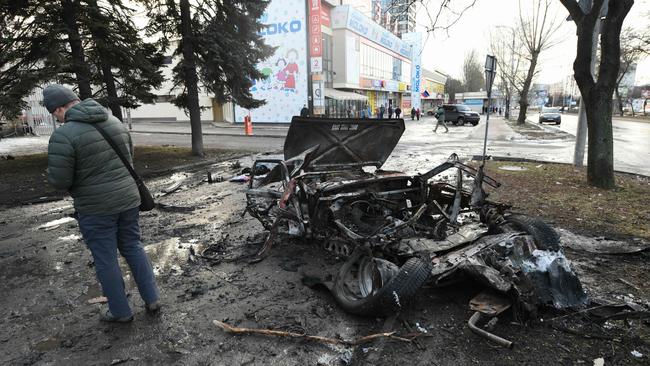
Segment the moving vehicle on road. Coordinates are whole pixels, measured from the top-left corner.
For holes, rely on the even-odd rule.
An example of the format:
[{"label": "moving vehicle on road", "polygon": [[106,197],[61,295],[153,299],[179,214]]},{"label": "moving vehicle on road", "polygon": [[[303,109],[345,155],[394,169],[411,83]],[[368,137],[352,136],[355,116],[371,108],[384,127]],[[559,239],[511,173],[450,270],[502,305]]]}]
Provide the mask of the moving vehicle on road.
[{"label": "moving vehicle on road", "polygon": [[[467,105],[461,104],[444,104],[443,107],[445,111],[445,122],[450,122],[456,125],[462,126],[466,123],[471,123],[474,127],[479,123],[480,119],[480,115],[476,112],[471,110]],[[437,107],[427,111],[427,115],[434,115],[437,111]]]},{"label": "moving vehicle on road", "polygon": [[553,122],[557,125],[561,125],[561,114],[559,108],[555,107],[543,107],[540,111],[539,118],[539,124],[541,124],[545,122]]},{"label": "moving vehicle on road", "polygon": [[468,276],[485,284],[507,298],[525,313],[534,313],[538,306],[552,305],[559,308],[581,304],[587,299],[579,281],[561,252],[559,235],[543,221],[509,211],[509,206],[486,200],[483,184],[496,188],[500,185],[480,169],[462,163],[456,155],[425,173],[413,175],[381,169],[405,130],[404,120],[337,119],[294,117],[285,140],[284,157],[264,157],[253,162],[247,195],[246,212],[257,219],[269,233],[253,263],[263,259],[275,241],[290,242],[288,237],[301,238],[294,245],[314,244],[337,258],[346,259],[335,274],[318,274],[339,305],[349,313],[368,316],[387,316],[400,310],[427,281],[436,288]]}]

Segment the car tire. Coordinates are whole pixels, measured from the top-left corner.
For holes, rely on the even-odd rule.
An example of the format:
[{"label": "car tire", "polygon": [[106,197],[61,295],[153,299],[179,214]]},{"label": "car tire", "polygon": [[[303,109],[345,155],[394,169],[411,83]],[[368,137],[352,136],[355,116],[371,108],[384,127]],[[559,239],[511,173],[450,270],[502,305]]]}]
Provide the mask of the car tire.
[{"label": "car tire", "polygon": [[423,284],[427,281],[430,276],[432,268],[431,262],[418,258],[414,257],[407,260],[405,264],[399,268],[399,271],[383,286],[371,294],[365,297],[361,297],[347,289],[344,280],[353,267],[350,261],[345,263],[341,268],[332,288],[332,292],[337,302],[346,312],[362,316],[389,316],[399,311],[412,299]]},{"label": "car tire", "polygon": [[426,113],[428,114],[426,115],[433,116],[434,114],[434,113],[430,111]]},{"label": "car tire", "polygon": [[514,231],[522,231],[532,236],[538,249],[542,250],[559,251],[560,249],[560,238],[556,231],[542,220],[525,215],[519,214],[514,214],[506,217],[504,223],[500,224],[501,231],[505,232]]},{"label": "car tire", "polygon": [[460,117],[459,117],[457,121],[457,125],[462,126],[464,126],[465,123],[464,118]]},{"label": "car tire", "polygon": [[477,126],[479,122],[477,120],[476,122],[472,122],[473,127],[474,126]]},{"label": "car tire", "polygon": [[561,123],[561,121],[559,121],[555,123],[557,124],[555,125],[560,125]]}]

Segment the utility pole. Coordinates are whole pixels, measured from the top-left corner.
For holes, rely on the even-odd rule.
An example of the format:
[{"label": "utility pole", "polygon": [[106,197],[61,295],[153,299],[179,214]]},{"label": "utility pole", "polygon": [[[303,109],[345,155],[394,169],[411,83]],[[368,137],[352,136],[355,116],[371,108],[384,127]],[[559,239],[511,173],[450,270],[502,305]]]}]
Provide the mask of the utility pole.
[{"label": "utility pole", "polygon": [[[584,165],[584,157],[587,135],[588,126],[587,121],[586,110],[584,106],[584,99],[581,95],[580,101],[578,122],[576,136],[576,140],[574,154],[574,166],[581,167]],[[601,10],[601,16],[596,21],[592,38],[592,49],[591,62],[590,66],[592,77],[595,78],[595,67],[597,55],[597,50],[600,31],[602,21],[601,18],[607,14],[608,4],[608,0],[604,0]],[[579,3],[584,12],[588,12],[593,5],[592,0],[580,0]]]}]

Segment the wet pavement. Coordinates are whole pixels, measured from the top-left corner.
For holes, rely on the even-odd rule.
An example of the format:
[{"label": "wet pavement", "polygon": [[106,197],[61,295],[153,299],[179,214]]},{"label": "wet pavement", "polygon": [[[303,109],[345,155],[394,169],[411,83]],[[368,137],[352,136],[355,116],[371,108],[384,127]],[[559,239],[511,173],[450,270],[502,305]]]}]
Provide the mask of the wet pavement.
[{"label": "wet pavement", "polygon": [[[245,208],[244,185],[230,182],[207,184],[204,168],[172,174],[147,182],[162,207],[141,215],[143,241],[153,263],[165,306],[160,317],[148,317],[128,271],[123,272],[136,319],[129,325],[100,324],[97,311],[106,305],[95,303],[101,292],[95,281],[91,257],[79,235],[70,200],[10,208],[0,214],[0,365],[105,365],[116,364],[249,365],[430,365],[489,364],[510,365],[533,364],[593,364],[593,360],[602,357],[610,364],[636,365],[647,362],[650,351],[650,326],[639,319],[612,320],[592,330],[592,324],[576,316],[568,331],[559,330],[538,320],[528,323],[503,315],[493,332],[516,341],[513,350],[500,349],[470,332],[465,323],[471,314],[467,303],[482,287],[470,283],[445,289],[423,288],[417,300],[397,316],[385,319],[361,318],[343,313],[327,292],[311,289],[301,283],[303,276],[334,273],[341,261],[308,241],[280,240],[264,261],[253,265],[247,262],[260,247],[265,234],[256,219],[241,215]],[[603,240],[582,237],[562,230],[562,242],[581,243],[567,247],[566,252],[590,296],[619,302],[628,301],[648,305],[650,290],[647,284],[647,254],[618,255],[597,254],[587,250],[599,246]],[[409,125],[411,131],[386,166],[415,171],[436,165],[453,151],[450,147],[464,139],[466,154],[480,154],[480,140],[472,127],[451,127],[450,135],[433,135],[429,121]],[[422,333],[416,342],[407,343],[385,340],[354,347],[335,346],[290,339],[226,334],[211,323],[214,318],[236,326],[282,330],[348,339],[385,331],[395,331],[403,335],[418,330]],[[207,167],[216,176],[229,178],[251,163],[253,158],[244,158],[236,166],[232,160]],[[493,134],[520,139],[505,126],[496,123]],[[162,191],[180,181],[180,189],[167,194]],[[551,312],[545,319],[565,316]],[[608,247],[617,244],[607,239]]]}]

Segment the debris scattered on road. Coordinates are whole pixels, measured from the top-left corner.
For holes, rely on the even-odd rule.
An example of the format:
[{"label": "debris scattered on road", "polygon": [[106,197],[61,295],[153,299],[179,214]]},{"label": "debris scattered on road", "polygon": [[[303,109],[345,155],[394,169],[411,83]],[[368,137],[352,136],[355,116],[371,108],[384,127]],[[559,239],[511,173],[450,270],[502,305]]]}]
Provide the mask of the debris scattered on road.
[{"label": "debris scattered on road", "polygon": [[99,297],[92,298],[87,301],[88,304],[94,304],[103,303],[107,303],[107,298],[103,296],[99,296]]},{"label": "debris scattered on road", "polygon": [[246,174],[240,174],[242,175],[235,176],[229,179],[229,182],[239,182],[243,183],[247,182],[251,179],[250,175]]},{"label": "debris scattered on road", "polygon": [[475,333],[502,346],[507,348],[511,348],[514,344],[513,342],[500,337],[486,331],[480,328],[476,324],[481,318],[483,313],[476,311],[471,317],[468,322],[469,329]]},{"label": "debris scattered on road", "polygon": [[47,231],[52,230],[58,227],[63,224],[70,222],[75,221],[75,219],[71,217],[64,217],[62,218],[50,221],[38,227],[38,229],[42,229]]},{"label": "debris scattered on road", "polygon": [[212,183],[224,182],[224,178],[221,176],[213,176],[211,172],[208,171],[207,174],[207,182],[211,184]]},{"label": "debris scattered on road", "polygon": [[408,338],[399,336],[394,332],[377,333],[350,340],[341,339],[310,335],[303,333],[299,333],[287,331],[282,331],[267,329],[245,328],[235,327],[214,319],[213,324],[225,331],[229,333],[240,334],[254,334],[280,337],[297,338],[309,340],[321,343],[348,346],[355,346],[371,342],[377,339],[386,338],[406,342],[411,342],[422,333],[419,333],[412,335]]}]

